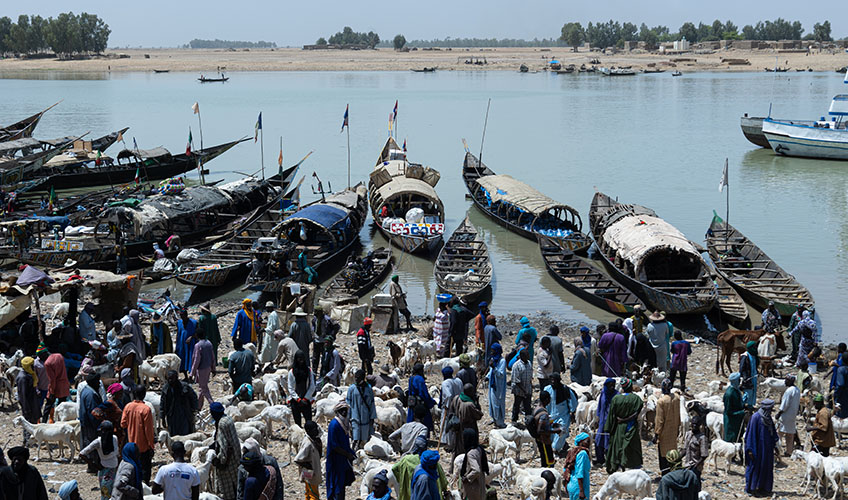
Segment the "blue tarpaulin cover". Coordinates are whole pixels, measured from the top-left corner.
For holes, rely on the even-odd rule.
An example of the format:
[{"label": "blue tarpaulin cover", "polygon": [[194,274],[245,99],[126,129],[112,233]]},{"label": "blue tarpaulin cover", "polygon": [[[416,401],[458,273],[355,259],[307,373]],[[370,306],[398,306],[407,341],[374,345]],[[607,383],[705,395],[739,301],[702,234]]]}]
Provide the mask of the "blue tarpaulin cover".
[{"label": "blue tarpaulin cover", "polygon": [[306,219],[314,222],[319,225],[329,229],[347,217],[346,211],[336,207],[328,205],[318,204],[306,207],[293,214],[288,220]]},{"label": "blue tarpaulin cover", "polygon": [[32,218],[46,222],[51,225],[58,225],[62,229],[66,228],[70,223],[68,216],[40,216],[36,215]]}]

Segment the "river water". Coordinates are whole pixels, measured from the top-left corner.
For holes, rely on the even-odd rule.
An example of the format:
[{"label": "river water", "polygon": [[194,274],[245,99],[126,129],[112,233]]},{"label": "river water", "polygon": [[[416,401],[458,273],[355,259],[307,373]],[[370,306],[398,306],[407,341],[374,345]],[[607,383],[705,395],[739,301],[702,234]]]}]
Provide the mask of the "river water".
[{"label": "river water", "polygon": [[[730,165],[730,221],[812,291],[825,328],[839,318],[848,299],[847,215],[848,163],[784,158],[746,142],[738,126],[742,113],[772,116],[809,119],[826,114],[831,95],[848,90],[836,73],[702,73],[673,78],[668,73],[615,78],[588,75],[529,74],[482,72],[231,73],[227,84],[198,84],[197,75],[181,73],[75,74],[0,75],[0,123],[9,123],[63,99],[61,104],[46,114],[35,135],[46,138],[87,132],[94,138],[127,125],[126,144],[135,138],[141,149],[162,145],[176,153],[184,150],[190,126],[196,146],[201,136],[190,106],[197,100],[201,110],[204,146],[253,135],[258,113],[263,112],[264,141],[244,143],[208,165],[214,178],[231,179],[260,169],[262,142],[266,170],[275,171],[281,136],[286,166],[315,150],[303,166],[303,201],[315,199],[309,186],[313,170],[336,190],[347,185],[347,134],[339,133],[346,104],[350,105],[350,174],[353,182],[365,181],[388,134],[388,116],[398,99],[398,141],[407,140],[409,159],[438,169],[443,177],[437,187],[447,211],[447,231],[452,231],[467,214],[483,233],[494,260],[493,307],[495,314],[546,311],[572,321],[608,321],[610,316],[564,291],[546,272],[535,244],[492,223],[467,202],[461,176],[464,137],[478,155],[488,97],[492,100],[482,160],[498,173],[509,174],[578,209],[588,232],[587,211],[595,189],[650,207],[696,242],[702,242],[714,209],[725,215],[725,195],[717,190],[725,157]],[[403,255],[398,271],[414,314],[432,310],[436,295],[431,261]],[[370,220],[361,233],[364,247],[387,244],[373,229]],[[825,341],[837,341],[836,328],[824,330]]]}]

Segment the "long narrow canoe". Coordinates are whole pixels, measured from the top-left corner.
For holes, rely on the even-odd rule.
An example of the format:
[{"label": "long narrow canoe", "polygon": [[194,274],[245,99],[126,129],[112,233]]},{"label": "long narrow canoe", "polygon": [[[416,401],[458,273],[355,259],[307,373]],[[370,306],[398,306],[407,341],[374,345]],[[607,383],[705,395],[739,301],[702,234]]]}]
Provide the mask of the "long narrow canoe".
[{"label": "long narrow canoe", "polygon": [[540,250],[547,269],[554,279],[573,294],[595,306],[619,315],[629,315],[633,313],[634,306],[640,305],[644,308],[643,302],[629,290],[611,277],[572,252],[562,247],[553,239],[539,235],[539,242]]},{"label": "long narrow canoe", "polygon": [[487,246],[478,233],[475,227],[470,223],[467,217],[453,233],[441,250],[437,258],[434,269],[434,276],[439,289],[462,299],[469,303],[473,302],[480,294],[490,286],[493,274],[492,265]]},{"label": "long narrow canoe", "polygon": [[718,292],[716,307],[721,315],[731,324],[741,327],[748,327],[747,323],[749,319],[749,312],[746,304],[738,292],[722,276],[718,275],[715,278],[716,287]]},{"label": "long narrow canoe", "polygon": [[797,305],[814,306],[814,300],[808,289],[802,285],[790,274],[783,269],[754,243],[735,228],[715,214],[706,235],[707,250],[717,272],[735,288],[745,300],[759,310],[767,308],[770,301],[774,302],[777,309],[782,316],[790,316],[796,309]]},{"label": "long narrow canoe", "polygon": [[331,280],[324,288],[323,297],[328,298],[353,297],[359,298],[365,295],[385,278],[392,266],[394,259],[390,248],[378,247],[362,259],[371,259],[367,269],[363,269],[361,265],[356,269],[348,266]]}]

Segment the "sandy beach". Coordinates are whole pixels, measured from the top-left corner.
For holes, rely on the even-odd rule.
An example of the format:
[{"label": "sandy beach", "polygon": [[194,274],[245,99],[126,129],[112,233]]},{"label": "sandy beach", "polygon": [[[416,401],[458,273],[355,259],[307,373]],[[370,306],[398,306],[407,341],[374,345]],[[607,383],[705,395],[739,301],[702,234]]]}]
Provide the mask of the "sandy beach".
[{"label": "sandy beach", "polygon": [[[728,72],[761,72],[775,66],[776,58],[779,66],[789,67],[790,71],[805,70],[832,72],[848,64],[848,52],[780,53],[775,50],[719,50],[706,54],[692,52],[676,55],[641,52],[637,51],[609,55],[583,50],[576,53],[567,48],[495,48],[418,50],[406,52],[398,52],[388,48],[373,50],[304,50],[297,48],[232,50],[208,49],[144,49],[108,50],[105,57],[78,61],[62,61],[55,59],[0,59],[0,75],[46,71],[63,71],[79,73],[111,72],[142,72],[161,70],[212,74],[219,70],[231,71],[402,71],[432,67],[449,71],[477,71],[484,70],[517,71],[521,64],[526,64],[531,71],[543,70],[548,59],[557,58],[564,65],[590,65],[591,59],[598,59],[601,66],[631,66],[637,70],[652,66],[689,72],[723,71]],[[748,59],[749,65],[729,65],[725,59]],[[485,59],[485,65],[467,63],[472,59]]]}]

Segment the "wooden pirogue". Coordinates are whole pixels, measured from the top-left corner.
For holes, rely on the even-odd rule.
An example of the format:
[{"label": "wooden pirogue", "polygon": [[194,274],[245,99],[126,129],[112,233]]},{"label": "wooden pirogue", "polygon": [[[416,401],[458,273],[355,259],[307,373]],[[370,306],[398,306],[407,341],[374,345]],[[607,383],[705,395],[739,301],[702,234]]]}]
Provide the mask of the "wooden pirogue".
[{"label": "wooden pirogue", "polygon": [[749,313],[747,305],[737,291],[721,276],[718,275],[714,277],[718,294],[716,307],[721,315],[731,324],[741,327],[748,327]]},{"label": "wooden pirogue", "polygon": [[471,224],[467,217],[452,234],[441,250],[436,260],[434,268],[434,275],[437,285],[441,290],[471,303],[491,284],[493,272],[492,265],[487,246],[478,233],[475,227]]},{"label": "wooden pirogue", "polygon": [[466,152],[463,164],[463,180],[476,206],[486,215],[499,224],[514,232],[534,241],[539,234],[555,239],[566,249],[580,253],[585,252],[591,244],[591,239],[582,232],[582,221],[577,210],[569,206],[555,201],[526,184],[507,175],[498,175],[484,164],[480,164],[477,158],[471,152]]},{"label": "wooden pirogue", "polygon": [[361,259],[353,258],[349,260],[348,265],[325,286],[322,296],[326,298],[338,299],[348,297],[360,298],[366,294],[378,284],[388,273],[394,261],[391,248],[379,247],[369,252]]},{"label": "wooden pirogue", "polygon": [[565,288],[578,297],[599,308],[621,315],[629,315],[633,313],[634,306],[640,305],[644,308],[642,301],[626,288],[608,275],[573,252],[563,248],[553,239],[539,234],[539,245],[542,256],[549,273]]},{"label": "wooden pirogue", "polygon": [[672,225],[662,219],[651,209],[637,205],[621,203],[600,192],[595,192],[590,209],[590,222],[591,230],[606,269],[614,278],[644,301],[649,307],[671,314],[703,313],[713,308],[717,299],[717,292],[711,278],[708,266],[690,240]]},{"label": "wooden pirogue", "polygon": [[707,250],[717,272],[735,288],[745,300],[759,310],[764,310],[772,300],[781,316],[790,316],[796,309],[797,305],[814,306],[814,300],[808,289],[803,286],[790,274],[783,269],[754,243],[735,228],[715,214],[706,235]]}]

